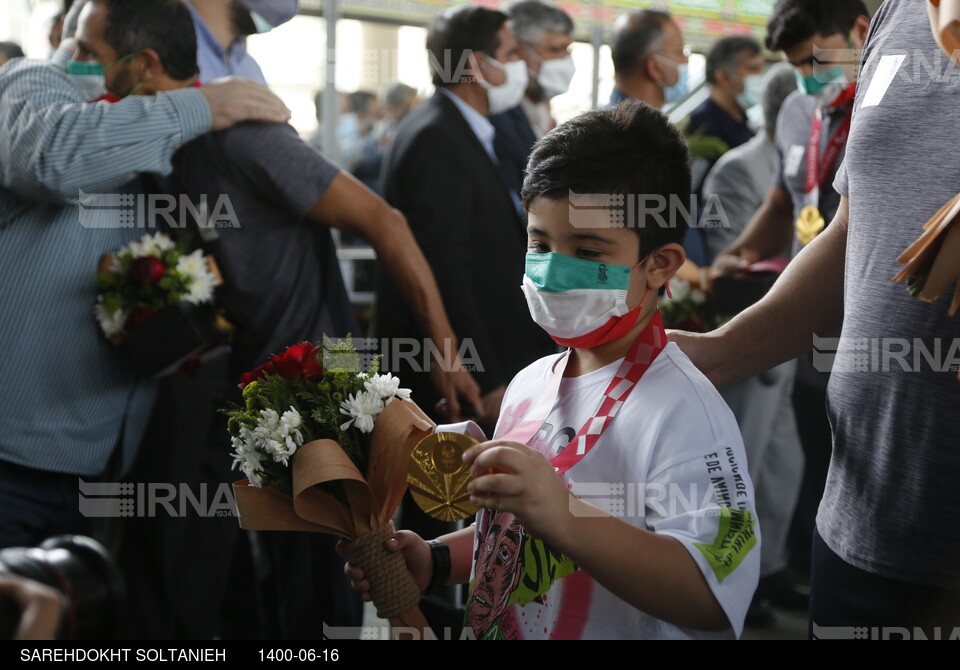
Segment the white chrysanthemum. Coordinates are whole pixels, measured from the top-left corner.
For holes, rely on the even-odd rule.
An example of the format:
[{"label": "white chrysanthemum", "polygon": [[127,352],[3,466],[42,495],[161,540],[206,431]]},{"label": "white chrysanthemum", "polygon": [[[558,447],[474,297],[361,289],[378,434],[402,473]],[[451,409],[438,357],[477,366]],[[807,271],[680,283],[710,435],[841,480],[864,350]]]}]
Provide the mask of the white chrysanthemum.
[{"label": "white chrysanthemum", "polygon": [[411,389],[399,388],[400,380],[389,373],[383,375],[375,375],[367,381],[364,382],[364,386],[367,391],[378,395],[387,405],[396,397],[404,399],[410,399]]},{"label": "white chrysanthemum", "polygon": [[688,297],[691,292],[691,288],[688,282],[675,278],[674,278],[669,281],[672,295],[672,300],[677,301],[682,301]]},{"label": "white chrysanthemum", "polygon": [[260,476],[262,472],[262,462],[264,455],[257,447],[257,439],[254,433],[244,426],[240,431],[239,437],[233,437],[231,441],[235,451],[233,469],[239,465],[241,470],[253,486],[260,488],[262,484]]},{"label": "white chrysanthemum", "polygon": [[106,309],[100,301],[95,305],[95,316],[104,334],[109,338],[122,333],[127,319],[126,313],[121,308],[111,313]]},{"label": "white chrysanthemum", "polygon": [[351,394],[346,401],[341,402],[341,412],[352,418],[340,426],[342,430],[347,430],[353,422],[362,433],[372,432],[376,416],[384,409],[385,405],[380,396],[371,392],[361,392],[355,395]]},{"label": "white chrysanthemum", "polygon": [[160,257],[166,251],[174,248],[174,243],[168,236],[162,233],[155,233],[146,235],[138,241],[134,242],[129,245],[129,249],[135,258],[138,257],[149,256]]},{"label": "white chrysanthemum", "polygon": [[206,259],[202,256],[202,250],[197,250],[182,256],[178,259],[176,271],[187,279],[188,293],[183,299],[193,304],[201,304],[211,300],[216,283],[216,278],[209,270]]},{"label": "white chrysanthemum", "polygon": [[701,305],[705,303],[707,298],[706,293],[699,289],[694,289],[690,291],[690,296],[693,303],[697,305]]}]

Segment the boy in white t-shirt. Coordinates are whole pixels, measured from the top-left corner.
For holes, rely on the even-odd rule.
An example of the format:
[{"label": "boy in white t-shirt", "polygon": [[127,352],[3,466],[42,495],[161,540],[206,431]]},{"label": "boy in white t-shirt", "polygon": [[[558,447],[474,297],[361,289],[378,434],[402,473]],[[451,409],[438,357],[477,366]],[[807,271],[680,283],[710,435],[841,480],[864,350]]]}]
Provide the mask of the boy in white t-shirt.
[{"label": "boy in white t-shirt", "polygon": [[[664,334],[656,297],[683,262],[684,217],[666,208],[639,219],[636,214],[652,202],[687,203],[690,191],[688,157],[683,139],[660,112],[636,102],[586,114],[556,128],[534,147],[521,196],[529,214],[529,250],[523,284],[532,316],[568,352],[539,360],[520,372],[506,390],[494,439],[467,450],[463,460],[472,466],[471,501],[481,508],[475,525],[429,542],[402,530],[387,546],[403,552],[408,566],[420,587],[471,582],[464,623],[478,639],[602,639],[738,637],[759,576],[759,534],[742,441],[735,418],[714,387]],[[348,564],[347,573],[361,592],[369,588],[360,570]]]}]

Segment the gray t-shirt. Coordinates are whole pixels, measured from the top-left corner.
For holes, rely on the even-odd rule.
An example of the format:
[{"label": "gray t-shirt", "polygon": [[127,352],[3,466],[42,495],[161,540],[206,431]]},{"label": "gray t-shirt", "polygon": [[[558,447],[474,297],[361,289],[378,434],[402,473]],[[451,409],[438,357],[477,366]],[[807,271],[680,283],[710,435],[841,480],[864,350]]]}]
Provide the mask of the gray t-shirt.
[{"label": "gray t-shirt", "polygon": [[[828,391],[829,410],[834,436],[834,452],[817,523],[826,544],[852,566],[891,578],[960,589],[960,526],[955,509],[960,483],[960,382],[950,365],[960,363],[960,319],[946,316],[953,290],[931,305],[911,296],[905,285],[889,281],[903,268],[895,259],[922,233],[922,225],[960,190],[960,156],[955,145],[960,84],[960,69],[951,64],[932,39],[925,3],[914,0],[887,0],[874,18],[865,52],[846,161],[834,186],[851,201],[844,284],[845,315],[838,361],[861,371],[840,371],[835,364]],[[894,355],[905,350],[906,371]]]},{"label": "gray t-shirt", "polygon": [[240,228],[219,228],[219,239],[212,248],[226,281],[217,296],[240,328],[234,340],[233,374],[264,363],[268,356],[302,340],[319,340],[323,334],[342,336],[353,330],[353,318],[329,229],[304,217],[325,192],[340,171],[314,148],[300,140],[292,126],[266,123],[246,123],[222,132],[212,133],[185,145],[176,157],[173,189],[188,193],[194,203],[205,193],[213,211],[221,194],[228,197]]},{"label": "gray t-shirt", "polygon": [[[792,199],[794,210],[793,221],[797,220],[806,203],[806,171],[808,147],[814,115],[817,103],[814,98],[798,91],[789,95],[784,102],[777,120],[776,143],[781,159],[775,182],[778,187],[788,192]],[[830,176],[820,190],[819,199],[819,208],[828,225],[834,217],[840,202],[840,196],[831,185],[844,156],[842,150],[831,170]],[[835,132],[845,117],[849,107],[845,106],[825,112],[821,140],[820,152],[821,160]],[[800,252],[803,246],[794,234],[793,243],[793,256]]]}]

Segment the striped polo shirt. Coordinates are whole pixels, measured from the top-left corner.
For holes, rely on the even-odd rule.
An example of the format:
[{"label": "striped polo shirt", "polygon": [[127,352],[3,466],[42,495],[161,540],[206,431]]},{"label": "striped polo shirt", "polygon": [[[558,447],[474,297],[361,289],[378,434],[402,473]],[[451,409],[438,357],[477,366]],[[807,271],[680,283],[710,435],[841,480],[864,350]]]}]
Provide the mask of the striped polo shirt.
[{"label": "striped polo shirt", "polygon": [[140,173],[170,174],[173,154],[183,144],[211,130],[211,112],[203,94],[193,88],[150,97],[134,96],[115,104],[87,104],[65,71],[50,62],[21,59],[0,68],[0,385],[0,460],[46,471],[92,476],[103,471],[118,445],[123,445],[125,463],[133,456],[149,408],[135,402],[145,395],[132,370],[100,331],[93,312],[96,301],[95,275],[100,257],[151,231],[135,228],[90,228],[82,226],[79,193],[139,193]]}]

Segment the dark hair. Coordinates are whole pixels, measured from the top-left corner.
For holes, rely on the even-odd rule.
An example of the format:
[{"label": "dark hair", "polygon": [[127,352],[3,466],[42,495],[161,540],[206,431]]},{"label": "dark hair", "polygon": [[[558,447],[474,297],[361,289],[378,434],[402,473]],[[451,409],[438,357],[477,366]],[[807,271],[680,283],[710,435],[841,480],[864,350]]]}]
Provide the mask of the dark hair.
[{"label": "dark hair", "polygon": [[[628,101],[611,108],[585,113],[559,126],[542,138],[534,147],[528,163],[521,194],[523,205],[528,211],[537,198],[558,199],[568,197],[571,193],[662,197],[669,203],[680,202],[686,210],[690,205],[691,179],[687,146],[681,134],[661,112],[641,102]],[[673,226],[650,225],[641,222],[630,226],[640,237],[641,257],[669,243],[682,244],[688,226],[680,224]],[[685,223],[685,217],[672,217]]]},{"label": "dark hair", "polygon": [[107,5],[107,15],[104,30],[104,39],[116,51],[118,59],[149,48],[156,51],[167,74],[176,81],[188,79],[198,74],[196,33],[190,11],[182,0],[93,0]]},{"label": "dark hair", "polygon": [[473,50],[493,56],[500,45],[497,34],[509,18],[502,12],[473,5],[461,5],[439,14],[430,25],[426,41],[433,84],[439,88],[444,87],[449,88],[461,82],[461,65],[465,65],[466,58]]},{"label": "dark hair", "polygon": [[761,46],[754,38],[739,36],[731,36],[720,39],[711,48],[706,59],[706,79],[709,84],[716,84],[716,75],[718,70],[723,70],[732,74],[740,64],[740,59],[742,54],[753,57],[763,52]]},{"label": "dark hair", "polygon": [[869,16],[865,3],[861,0],[778,0],[768,23],[766,45],[771,51],[782,51],[795,46],[811,38],[816,34],[824,36],[850,32],[859,16]]},{"label": "dark hair", "polygon": [[1,54],[8,59],[19,58],[23,58],[25,54],[20,46],[13,42],[0,42],[0,54]]},{"label": "dark hair", "polygon": [[613,64],[617,75],[629,75],[651,51],[653,47],[662,36],[665,25],[673,20],[669,13],[651,10],[637,10],[620,17],[615,25],[611,47]]},{"label": "dark hair", "polygon": [[376,95],[368,91],[359,90],[359,91],[352,92],[347,95],[349,112],[363,114],[367,113],[370,102],[376,100]]}]

